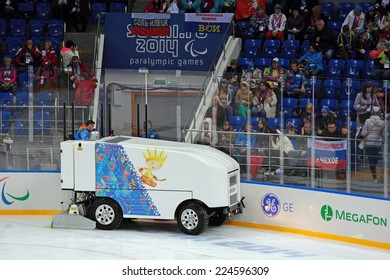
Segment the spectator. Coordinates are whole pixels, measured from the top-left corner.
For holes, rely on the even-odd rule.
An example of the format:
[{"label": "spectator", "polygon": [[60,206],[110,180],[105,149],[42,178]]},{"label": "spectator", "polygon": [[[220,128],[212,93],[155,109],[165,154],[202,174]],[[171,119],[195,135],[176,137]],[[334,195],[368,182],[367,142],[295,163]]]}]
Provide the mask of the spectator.
[{"label": "spectator", "polygon": [[237,92],[236,100],[236,104],[238,112],[238,115],[241,116],[246,117],[247,115],[247,111],[251,108],[253,100],[253,95],[252,91],[250,91],[249,87],[249,83],[245,81],[244,80],[241,84],[240,88]]},{"label": "spectator", "polygon": [[389,40],[388,36],[390,35],[390,25],[389,16],[386,10],[382,7],[379,7],[375,8],[375,18],[378,35],[379,39]]},{"label": "spectator", "polygon": [[381,157],[379,153],[383,145],[384,133],[384,122],[379,116],[379,108],[375,107],[369,119],[366,120],[363,127],[362,134],[364,138],[364,149],[368,157],[370,168],[371,174],[373,178],[373,183],[378,183],[377,175],[376,170],[377,162]]},{"label": "spectator", "polygon": [[349,12],[342,25],[342,29],[345,25],[348,25],[350,30],[354,31],[356,33],[361,33],[365,31],[364,29],[365,15],[362,11],[364,10],[362,8],[358,3],[353,10]]},{"label": "spectator", "polygon": [[323,66],[323,55],[317,44],[311,44],[308,52],[304,54],[300,59],[299,57],[299,63],[304,63],[305,65],[304,69],[303,70],[306,76],[306,77],[317,76],[321,75],[322,74],[324,69]]},{"label": "spectator", "polygon": [[340,138],[341,136],[341,134],[337,126],[336,121],[332,120],[329,120],[325,129],[322,134],[322,135],[325,139],[323,140],[330,141],[332,140],[328,138]]},{"label": "spectator", "polygon": [[53,10],[54,10],[53,14],[54,18],[60,19],[64,20],[64,21],[66,25],[66,31],[67,33],[71,31],[70,28],[71,24],[70,11],[70,4],[68,0],[57,0],[53,2]]},{"label": "spectator", "polygon": [[269,151],[270,143],[270,136],[267,134],[275,132],[274,130],[268,126],[266,119],[260,119],[258,122],[257,132],[253,154],[251,157],[251,174],[254,179],[260,168],[261,168],[260,173],[264,173],[265,169],[261,167],[264,162],[268,163],[269,161],[270,149]]},{"label": "spectator", "polygon": [[5,65],[0,68],[0,91],[7,92],[15,92],[17,88],[17,73],[15,68],[12,64],[12,60],[11,57],[10,57],[5,56],[3,60],[4,64]]},{"label": "spectator", "polygon": [[199,13],[201,12],[201,8],[202,2],[199,0],[193,0],[195,1],[189,0],[179,0],[181,1],[181,5],[180,12],[185,13]]},{"label": "spectator", "polygon": [[318,136],[324,136],[325,131],[327,127],[328,123],[333,122],[335,123],[337,117],[334,112],[330,111],[330,110],[327,106],[323,106],[321,109],[321,113],[318,117],[317,115],[315,122],[316,130]]},{"label": "spectator", "polygon": [[355,40],[355,34],[350,28],[348,25],[344,25],[340,34],[338,35],[337,42],[338,45],[337,52],[341,59],[347,61],[353,57],[353,47]]},{"label": "spectator", "polygon": [[276,39],[280,41],[281,42],[283,41],[284,35],[285,26],[287,19],[285,15],[281,12],[281,8],[282,8],[280,4],[276,4],[274,10],[276,12],[272,14],[269,19],[268,31],[266,34],[266,39],[270,40],[271,39]]},{"label": "spectator", "polygon": [[307,158],[308,140],[312,135],[312,124],[309,120],[303,124],[301,134],[301,135],[305,137],[296,137],[296,142],[295,149],[288,152],[288,164],[290,168],[290,172],[285,175],[292,176],[302,176],[302,177],[306,176],[306,171],[302,168],[307,165]]},{"label": "spectator", "polygon": [[0,0],[0,18],[4,18],[8,21],[16,16],[18,11],[18,1],[16,0]]},{"label": "spectator", "polygon": [[55,89],[56,88],[57,72],[57,67],[53,66],[50,62],[47,56],[42,61],[42,65],[40,65],[35,75],[35,82],[36,80],[35,87],[37,92],[45,90],[46,91],[51,91]]},{"label": "spectator", "polygon": [[369,118],[375,107],[379,108],[379,103],[373,91],[373,88],[371,83],[366,83],[363,87],[361,92],[358,93],[355,99],[354,104],[354,108],[356,112],[357,116],[357,125],[358,127],[363,125],[368,118]]},{"label": "spectator", "polygon": [[21,67],[17,69],[19,70],[17,71],[26,71],[28,65],[32,65],[37,68],[40,64],[40,57],[41,55],[39,50],[37,46],[34,45],[32,38],[27,38],[26,40],[26,44],[23,46],[16,52],[15,57],[15,63],[16,67]]},{"label": "spectator", "polygon": [[79,82],[81,74],[84,73],[86,73],[87,74],[89,79],[95,79],[95,76],[93,72],[89,69],[85,63],[81,62],[77,56],[75,56],[72,58],[72,62],[67,66],[71,68],[70,80],[73,82],[73,88],[75,88]]},{"label": "spectator", "polygon": [[175,14],[179,13],[179,9],[175,0],[167,0],[163,3],[163,7],[162,12],[164,13]]},{"label": "spectator", "polygon": [[300,12],[298,8],[294,8],[291,15],[287,18],[286,26],[287,38],[289,40],[298,40],[302,41],[303,37],[303,33],[305,29],[305,21],[304,17],[300,14]]},{"label": "spectator", "polygon": [[51,41],[47,40],[48,41],[45,41],[44,45],[41,51],[41,65],[46,57],[47,58],[51,65],[55,67],[58,67],[58,57],[56,51],[52,48],[52,44]]},{"label": "spectator", "polygon": [[300,120],[301,118],[301,123],[304,124],[307,122],[312,122],[313,105],[313,103],[307,103],[305,109],[301,114]]},{"label": "spectator", "polygon": [[268,15],[266,14],[263,6],[259,5],[256,10],[256,14],[255,12],[250,18],[250,25],[252,29],[253,27],[254,33],[254,38],[263,41],[265,40],[267,31],[268,23]]},{"label": "spectator", "polygon": [[243,73],[241,68],[238,64],[238,63],[237,59],[232,59],[230,63],[230,66],[227,67],[225,73],[224,72],[224,77],[227,81],[229,86],[230,85],[233,87],[234,93],[236,92],[240,84],[241,77]]},{"label": "spectator", "polygon": [[216,12],[223,13],[233,13],[235,12],[236,0],[217,0],[214,2],[214,6],[218,9],[216,9]]},{"label": "spectator", "polygon": [[216,98],[220,106],[225,109],[224,115],[225,113],[225,118],[228,119],[232,116],[233,116],[233,106],[232,102],[233,98],[233,93],[228,87],[226,79],[221,78],[220,82],[216,91]]},{"label": "spectator", "polygon": [[[159,135],[157,133],[153,128],[151,120],[149,120],[145,123],[144,122],[144,127],[140,132],[140,137],[144,138],[159,139],[160,139]],[[146,136],[145,129],[145,125],[147,126],[147,134]]]},{"label": "spectator", "polygon": [[[89,1],[87,0],[70,0],[70,14],[72,25],[72,26],[76,31],[77,32],[86,32],[87,26],[88,21],[90,13],[89,6]],[[81,29],[80,27],[81,24]]]},{"label": "spectator", "polygon": [[335,51],[336,44],[334,39],[332,30],[329,29],[325,27],[325,22],[321,19],[316,21],[316,28],[314,32],[313,37],[312,43],[317,43],[324,54],[326,60],[329,60],[333,58]]},{"label": "spectator", "polygon": [[63,62],[63,68],[68,67],[71,62],[73,57],[76,56],[79,58],[80,58],[80,56],[78,50],[78,45],[73,42],[72,40],[68,40],[65,44],[65,45],[61,50],[61,54]]},{"label": "spectator", "polygon": [[246,159],[248,154],[252,153],[252,149],[254,148],[256,141],[256,137],[252,130],[252,125],[248,122],[245,127],[245,131],[241,133],[239,133],[236,139],[235,144],[235,151],[236,153],[235,157],[234,157],[239,164],[244,164],[241,166],[241,170],[245,172],[247,163]]},{"label": "spectator", "polygon": [[263,118],[274,118],[276,115],[276,106],[278,101],[276,96],[274,92],[272,90],[270,86],[266,81],[265,81],[260,82],[258,93],[257,91],[256,94],[253,99],[252,115],[255,116]]},{"label": "spectator", "polygon": [[203,122],[203,127],[201,132],[200,133],[200,139],[198,142],[198,144],[209,145],[211,145],[213,140],[213,133],[211,129],[212,123],[211,118],[205,118]]},{"label": "spectator", "polygon": [[89,79],[89,78],[88,74],[84,73],[80,74],[80,78],[76,88],[74,102],[76,106],[90,106],[92,102],[94,91],[97,86],[96,79]]},{"label": "spectator", "polygon": [[270,67],[266,67],[263,71],[263,77],[270,85],[272,89],[276,95],[278,100],[280,100],[281,94],[280,92],[281,84],[287,72],[287,70],[279,66],[279,58],[275,57],[272,61]]},{"label": "spectator", "polygon": [[236,134],[234,133],[229,121],[224,121],[222,128],[222,131],[219,136],[219,140],[217,146],[220,150],[229,155],[232,155],[233,145],[235,142],[236,138]]},{"label": "spectator", "polygon": [[144,13],[162,13],[163,11],[163,4],[161,0],[149,0],[146,5],[144,9]]},{"label": "spectator", "polygon": [[305,89],[307,82],[305,76],[305,75],[298,67],[298,62],[294,61],[292,62],[291,63],[291,69],[288,73],[285,78],[285,86],[287,95],[298,99],[298,101],[304,97],[305,96],[306,88]]},{"label": "spectator", "polygon": [[75,140],[82,140],[86,141],[90,139],[91,137],[91,131],[93,131],[95,126],[95,122],[91,120],[87,120],[84,124],[81,125],[79,129],[76,133]]},{"label": "spectator", "polygon": [[306,23],[305,26],[307,26],[306,32],[304,34],[304,39],[307,39],[312,41],[314,38],[314,34],[316,30],[316,24],[318,20],[323,20],[324,24],[325,27],[327,20],[327,19],[325,15],[322,11],[322,10],[321,6],[317,5],[316,5],[309,11],[311,11],[306,19]]},{"label": "spectator", "polygon": [[244,71],[243,70],[243,74],[241,78],[241,81],[245,81],[249,82],[250,88],[252,92],[256,92],[258,88],[258,84],[261,80],[261,70],[257,68],[256,69],[250,70],[249,69]]},{"label": "spectator", "polygon": [[383,51],[382,51],[374,61],[378,68],[374,70],[371,74],[371,78],[378,80],[389,80],[390,78],[390,61],[389,63],[390,57],[390,40],[389,40],[385,43],[386,47]]},{"label": "spectator", "polygon": [[378,40],[377,44],[376,45],[375,49],[371,50],[368,57],[370,60],[374,60],[378,58],[379,54],[381,54],[386,48],[386,42],[388,41],[382,40]]},{"label": "spectator", "polygon": [[226,119],[225,111],[223,107],[219,105],[219,100],[218,96],[214,95],[212,99],[212,102],[211,106],[207,109],[205,116],[206,118],[210,118],[210,119],[212,122],[212,124],[216,124],[218,129],[222,128],[223,123]]},{"label": "spectator", "polygon": [[377,41],[375,33],[374,33],[371,25],[367,26],[367,31],[360,36],[359,36],[354,40],[353,53],[352,57],[356,59],[364,60],[366,61],[369,57],[369,52],[375,48],[375,42]]}]

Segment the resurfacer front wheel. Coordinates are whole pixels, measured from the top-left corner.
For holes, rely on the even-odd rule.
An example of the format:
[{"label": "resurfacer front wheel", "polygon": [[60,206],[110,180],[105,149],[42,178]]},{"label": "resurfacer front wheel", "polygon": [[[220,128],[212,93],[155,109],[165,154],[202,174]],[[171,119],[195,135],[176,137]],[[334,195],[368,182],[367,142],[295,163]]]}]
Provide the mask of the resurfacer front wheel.
[{"label": "resurfacer front wheel", "polygon": [[121,224],[123,217],[123,213],[121,208],[118,203],[110,199],[104,198],[99,198],[93,203],[91,211],[92,217],[96,222],[96,226],[98,229],[109,230],[116,229]]},{"label": "resurfacer front wheel", "polygon": [[208,226],[209,221],[206,209],[198,203],[194,202],[189,202],[180,207],[177,216],[177,221],[178,225],[182,232],[191,235],[197,235],[204,232]]}]

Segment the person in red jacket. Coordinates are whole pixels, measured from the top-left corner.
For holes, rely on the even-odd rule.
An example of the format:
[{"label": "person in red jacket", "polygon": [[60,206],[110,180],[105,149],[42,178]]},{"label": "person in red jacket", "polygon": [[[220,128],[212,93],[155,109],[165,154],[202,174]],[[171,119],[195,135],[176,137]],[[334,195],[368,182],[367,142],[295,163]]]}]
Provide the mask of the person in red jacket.
[{"label": "person in red jacket", "polygon": [[34,45],[32,38],[27,38],[26,40],[26,44],[19,49],[16,53],[15,55],[15,59],[14,59],[16,67],[21,67],[17,70],[23,71],[27,70],[25,66],[32,65],[35,67],[39,66],[41,61],[40,58],[41,54],[37,46]]},{"label": "person in red jacket", "polygon": [[81,61],[78,56],[73,56],[72,59],[71,63],[68,65],[71,69],[70,80],[71,83],[73,88],[76,88],[77,84],[80,82],[80,78],[82,73],[86,73],[87,74],[89,79],[95,79],[95,76],[93,72],[88,68],[86,64]]},{"label": "person in red jacket", "polygon": [[51,91],[55,89],[56,88],[57,74],[57,67],[53,66],[49,60],[49,58],[45,56],[42,61],[42,64],[38,69],[35,75],[35,88],[37,92],[42,91]]},{"label": "person in red jacket", "polygon": [[10,57],[5,57],[3,61],[4,61],[4,66],[0,68],[0,91],[7,92],[15,92],[17,88],[17,75],[15,67],[11,64],[12,60]]},{"label": "person in red jacket", "polygon": [[[76,91],[75,90],[74,104],[77,106],[85,106],[89,107],[91,105],[93,96],[94,96],[94,91],[97,86],[97,81],[95,78],[91,79],[89,79],[88,74],[84,73],[82,73],[79,80],[77,84]],[[89,110],[89,108],[85,109],[87,110],[83,109],[84,119],[88,118]]]}]

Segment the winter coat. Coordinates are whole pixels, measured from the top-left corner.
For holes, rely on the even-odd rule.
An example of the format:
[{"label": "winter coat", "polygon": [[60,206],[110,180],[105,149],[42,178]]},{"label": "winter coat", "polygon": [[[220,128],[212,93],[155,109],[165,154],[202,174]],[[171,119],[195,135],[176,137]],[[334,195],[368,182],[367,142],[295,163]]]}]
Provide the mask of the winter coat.
[{"label": "winter coat", "polygon": [[364,137],[365,147],[380,147],[383,145],[384,129],[384,121],[377,115],[372,115],[364,124],[361,135]]},{"label": "winter coat", "polygon": [[92,99],[94,91],[94,90],[97,86],[97,84],[95,80],[83,80],[78,83],[75,93],[75,97],[74,101],[75,105],[84,106],[90,106],[91,104]]}]

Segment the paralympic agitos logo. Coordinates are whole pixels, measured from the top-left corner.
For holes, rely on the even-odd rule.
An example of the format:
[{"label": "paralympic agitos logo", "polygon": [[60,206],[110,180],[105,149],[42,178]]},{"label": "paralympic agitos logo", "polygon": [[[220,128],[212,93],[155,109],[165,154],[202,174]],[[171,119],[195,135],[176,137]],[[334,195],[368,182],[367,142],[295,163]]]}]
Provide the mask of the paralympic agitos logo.
[{"label": "paralympic agitos logo", "polygon": [[13,204],[16,201],[14,200],[20,201],[24,201],[28,199],[30,195],[28,189],[26,195],[20,197],[12,195],[7,192],[6,191],[6,179],[10,178],[9,177],[5,177],[1,179],[0,180],[0,186],[2,182],[1,198],[4,203],[4,204],[9,205]]}]

